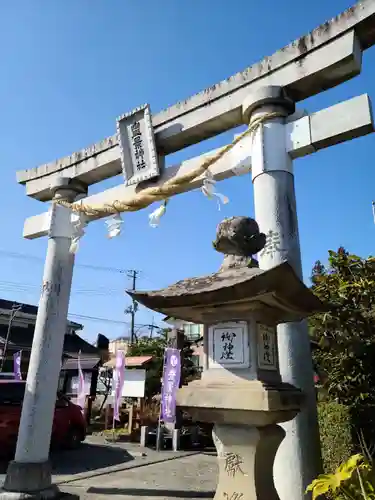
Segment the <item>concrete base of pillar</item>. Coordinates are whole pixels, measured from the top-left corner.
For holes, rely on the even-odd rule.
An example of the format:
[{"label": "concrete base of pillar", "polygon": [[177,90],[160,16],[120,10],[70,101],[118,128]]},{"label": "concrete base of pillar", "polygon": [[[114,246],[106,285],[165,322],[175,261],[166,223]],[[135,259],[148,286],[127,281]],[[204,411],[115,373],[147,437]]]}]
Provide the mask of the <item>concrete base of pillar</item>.
[{"label": "concrete base of pillar", "polygon": [[180,450],[180,446],[181,430],[179,429],[173,429],[172,434],[172,450],[174,451],[178,451]]},{"label": "concrete base of pillar", "polygon": [[163,427],[159,427],[161,428],[157,431],[156,438],[156,450],[159,451],[164,449],[164,431]]},{"label": "concrete base of pillar", "polygon": [[3,489],[0,492],[0,500],[15,500],[28,499],[43,500],[59,498],[61,493],[57,486],[52,484],[51,479],[51,466],[49,461],[38,463],[25,463],[13,461],[9,464]]},{"label": "concrete base of pillar", "polygon": [[218,455],[219,467],[218,485],[214,499],[237,500],[280,500],[273,482],[273,463],[278,448],[286,433],[277,425],[272,425],[261,427],[225,424],[216,425],[213,432],[213,436]]},{"label": "concrete base of pillar", "polygon": [[149,429],[148,426],[142,426],[141,428],[140,445],[142,447],[146,447],[148,443],[148,433]]}]

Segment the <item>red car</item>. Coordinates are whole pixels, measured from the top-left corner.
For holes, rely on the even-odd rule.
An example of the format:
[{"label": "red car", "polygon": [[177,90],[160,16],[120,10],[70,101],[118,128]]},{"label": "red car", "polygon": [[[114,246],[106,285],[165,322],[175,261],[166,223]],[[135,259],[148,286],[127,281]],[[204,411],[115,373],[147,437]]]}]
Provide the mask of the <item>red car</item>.
[{"label": "red car", "polygon": [[[16,445],[19,425],[21,416],[22,403],[25,390],[25,381],[7,380],[0,380],[0,455],[8,455],[14,453]],[[80,407],[72,403],[68,398],[58,393],[56,402],[52,433],[51,442],[52,447],[76,448],[86,438],[86,423]]]}]

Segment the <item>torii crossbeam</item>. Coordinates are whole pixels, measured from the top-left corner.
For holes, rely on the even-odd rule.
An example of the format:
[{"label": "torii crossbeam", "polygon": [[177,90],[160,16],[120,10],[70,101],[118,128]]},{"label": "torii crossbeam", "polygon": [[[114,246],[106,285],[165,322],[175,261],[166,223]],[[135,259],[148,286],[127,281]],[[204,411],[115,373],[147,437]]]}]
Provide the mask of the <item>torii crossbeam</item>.
[{"label": "torii crossbeam", "polygon": [[[292,159],[300,158],[327,147],[373,132],[371,107],[368,95],[364,94],[315,113],[298,118],[299,113],[290,117],[296,119],[288,122],[285,131],[287,147],[287,151]],[[211,167],[211,171],[217,182],[236,175],[241,175],[251,170],[251,137],[246,137],[230,152]],[[121,184],[115,187],[85,198],[84,202],[90,205],[101,205],[110,203],[114,201],[131,198],[139,190],[138,186]],[[167,168],[160,177],[156,184],[162,184],[167,180],[190,171],[207,158],[216,155],[221,148],[219,148],[196,157],[183,161],[178,165]],[[50,224],[50,212],[45,213],[28,218],[25,223],[23,236],[28,239],[33,239],[48,235]],[[188,189],[199,188],[203,182],[203,176],[201,176],[193,183],[189,184]]]}]

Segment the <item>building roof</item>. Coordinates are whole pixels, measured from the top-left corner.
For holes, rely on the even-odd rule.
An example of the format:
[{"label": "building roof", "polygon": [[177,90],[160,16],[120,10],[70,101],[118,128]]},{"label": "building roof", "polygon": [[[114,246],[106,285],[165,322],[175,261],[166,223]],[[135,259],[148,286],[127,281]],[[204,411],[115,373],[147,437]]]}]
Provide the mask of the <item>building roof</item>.
[{"label": "building roof", "polygon": [[36,315],[38,310],[38,307],[34,305],[26,304],[19,302],[15,301],[11,301],[3,299],[0,299],[0,309],[11,310],[15,307],[20,306],[21,306],[21,308],[20,312],[22,312],[27,314]]},{"label": "building roof", "polygon": [[[81,357],[80,362],[80,363],[82,370],[91,370],[95,368],[96,368],[100,361],[100,357],[96,357],[92,356],[90,357]],[[63,362],[61,370],[78,370],[78,358],[66,358]]]},{"label": "building roof", "polygon": [[[24,312],[24,314],[31,315],[36,317],[38,310],[38,306],[23,303],[14,301],[10,301],[5,299],[0,299],[0,310],[10,311],[16,306],[22,306],[18,314],[20,317]],[[68,325],[75,330],[79,330],[83,328],[83,325],[69,320]]]},{"label": "building roof", "polygon": [[[21,349],[26,351],[31,350],[34,332],[34,325],[30,325],[25,328],[16,326],[12,327],[10,333],[8,341],[8,351],[22,350]],[[99,350],[94,346],[93,346],[76,334],[66,334],[64,338],[64,349],[63,347],[64,354],[76,356],[79,351],[87,356],[98,356]],[[8,327],[7,325],[0,324],[0,345],[5,345]]]},{"label": "building roof", "polygon": [[[125,357],[125,367],[127,368],[131,368],[142,367],[148,363],[153,359],[153,356],[131,356],[129,357]],[[106,362],[103,366],[109,368],[115,368],[116,358],[115,356],[110,359],[110,360]]]},{"label": "building roof", "polygon": [[92,345],[76,334],[66,334],[64,340],[64,354],[72,354],[76,356],[78,352],[80,352],[87,357],[99,356],[100,350],[96,347]]}]

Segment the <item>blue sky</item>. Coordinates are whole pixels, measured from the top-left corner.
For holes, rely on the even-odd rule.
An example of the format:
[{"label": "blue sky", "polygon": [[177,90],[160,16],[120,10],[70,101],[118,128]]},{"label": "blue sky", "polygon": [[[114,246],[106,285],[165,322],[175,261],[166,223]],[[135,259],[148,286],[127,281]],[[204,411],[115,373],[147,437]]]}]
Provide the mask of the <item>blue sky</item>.
[{"label": "blue sky", "polygon": [[[258,61],[350,6],[352,2],[343,0],[309,2],[285,1],[252,2],[244,0],[158,0],[32,0],[15,0],[0,3],[0,149],[1,187],[0,296],[7,299],[38,303],[46,245],[46,239],[28,241],[21,239],[24,218],[44,211],[42,204],[25,196],[24,188],[16,184],[15,171],[36,166],[69,154],[114,133],[117,116],[147,101],[154,113],[209,86]],[[130,281],[114,269],[139,269],[139,288],[159,288],[182,278],[211,272],[217,269],[221,258],[211,248],[217,223],[227,215],[254,215],[251,179],[242,177],[222,182],[219,188],[231,200],[219,213],[215,203],[209,201],[198,191],[174,198],[159,229],[148,227],[148,210],[126,216],[122,237],[108,241],[103,221],[91,224],[78,253],[70,310],[72,314],[110,319],[114,322],[83,319],[85,336],[93,341],[98,331],[114,338],[127,332],[129,319],[123,312],[129,301],[122,291]],[[295,166],[297,199],[304,272],[307,278],[315,259],[326,260],[328,250],[342,245],[363,256],[374,254],[375,232],[370,203],[375,198],[374,175],[374,136],[370,135],[323,151],[297,161]],[[348,82],[298,105],[314,111],[366,92],[375,99],[375,51],[370,49],[364,55],[362,75]],[[228,133],[166,159],[169,164],[228,142],[233,136]],[[136,323],[151,323],[154,313],[142,309]],[[91,188],[93,193],[122,181],[118,177]],[[94,270],[83,265],[110,267],[112,271]]]}]

